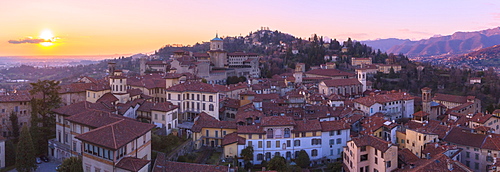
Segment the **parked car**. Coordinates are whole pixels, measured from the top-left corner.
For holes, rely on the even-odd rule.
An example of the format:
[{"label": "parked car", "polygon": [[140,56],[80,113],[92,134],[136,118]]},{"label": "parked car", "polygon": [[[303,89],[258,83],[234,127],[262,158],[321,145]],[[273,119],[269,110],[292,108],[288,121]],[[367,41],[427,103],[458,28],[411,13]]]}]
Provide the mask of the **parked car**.
[{"label": "parked car", "polygon": [[42,160],[41,159],[37,157],[36,159],[36,163],[39,164],[43,163],[42,162]]},{"label": "parked car", "polygon": [[40,159],[45,162],[49,162],[49,158],[47,156],[43,155],[39,157],[41,158]]}]

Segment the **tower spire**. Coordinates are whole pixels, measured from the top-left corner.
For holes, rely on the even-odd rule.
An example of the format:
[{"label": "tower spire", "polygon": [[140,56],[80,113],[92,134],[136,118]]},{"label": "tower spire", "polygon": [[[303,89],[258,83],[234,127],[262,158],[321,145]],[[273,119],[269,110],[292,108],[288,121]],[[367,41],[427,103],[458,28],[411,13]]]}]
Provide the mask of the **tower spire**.
[{"label": "tower spire", "polygon": [[216,38],[218,38],[218,31],[216,29]]}]

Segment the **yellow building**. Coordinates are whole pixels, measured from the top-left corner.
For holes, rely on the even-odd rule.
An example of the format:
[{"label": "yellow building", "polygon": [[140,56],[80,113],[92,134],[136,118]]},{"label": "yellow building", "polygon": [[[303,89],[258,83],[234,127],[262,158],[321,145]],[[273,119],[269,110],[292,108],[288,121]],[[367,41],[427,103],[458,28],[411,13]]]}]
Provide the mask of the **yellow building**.
[{"label": "yellow building", "polygon": [[354,56],[351,60],[352,62],[352,66],[358,66],[367,65],[371,65],[372,63],[372,59],[370,58],[354,58]]},{"label": "yellow building", "polygon": [[422,155],[422,151],[426,148],[426,144],[429,143],[437,142],[439,141],[438,134],[429,131],[424,128],[420,128],[418,129],[406,129],[406,141],[405,148],[407,148],[418,157],[423,158],[425,158],[425,155]]},{"label": "yellow building", "polygon": [[378,70],[378,72],[381,72],[385,74],[389,74],[392,67],[392,69],[393,69],[395,73],[397,73],[401,71],[401,65],[397,65],[383,64],[377,64]]},{"label": "yellow building", "polygon": [[222,146],[222,141],[225,135],[235,132],[237,128],[235,121],[220,121],[212,116],[202,111],[195,120],[192,128],[193,136],[192,138],[194,142],[195,149],[199,149],[203,146],[218,147]]}]

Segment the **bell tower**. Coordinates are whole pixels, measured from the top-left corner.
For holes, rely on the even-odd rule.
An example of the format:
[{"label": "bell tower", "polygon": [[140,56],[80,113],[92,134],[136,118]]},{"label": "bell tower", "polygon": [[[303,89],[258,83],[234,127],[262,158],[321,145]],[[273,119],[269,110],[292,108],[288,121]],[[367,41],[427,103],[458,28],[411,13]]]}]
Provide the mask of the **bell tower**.
[{"label": "bell tower", "polygon": [[427,87],[425,87],[421,89],[422,93],[422,111],[423,111],[429,114],[431,113],[431,93],[432,89]]},{"label": "bell tower", "polygon": [[221,68],[228,67],[227,53],[223,48],[223,39],[219,38],[217,33],[216,36],[216,37],[211,40],[210,43],[210,49],[208,52],[208,53],[210,56],[210,61],[214,66],[216,68]]}]

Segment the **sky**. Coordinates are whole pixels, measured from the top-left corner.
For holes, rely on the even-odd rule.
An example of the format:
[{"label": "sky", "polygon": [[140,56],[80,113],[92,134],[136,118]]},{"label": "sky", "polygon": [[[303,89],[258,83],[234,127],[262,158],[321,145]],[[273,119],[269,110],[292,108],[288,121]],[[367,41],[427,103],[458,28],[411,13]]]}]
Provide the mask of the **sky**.
[{"label": "sky", "polygon": [[177,44],[190,45],[212,39],[217,32],[220,36],[243,36],[264,26],[303,38],[316,34],[339,40],[345,40],[349,37],[355,40],[370,40],[388,38],[398,38],[415,40],[428,38],[437,35],[449,35],[458,31],[476,31],[500,26],[500,0],[421,0],[417,1],[395,0],[358,0],[354,1],[324,0],[278,0],[274,1],[258,0],[247,1],[235,0],[219,0],[215,1],[195,0],[87,0],[83,1],[73,0],[5,0],[0,3],[0,56],[52,56],[75,55],[101,55],[150,53],[168,44]]}]

